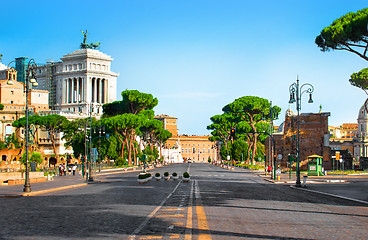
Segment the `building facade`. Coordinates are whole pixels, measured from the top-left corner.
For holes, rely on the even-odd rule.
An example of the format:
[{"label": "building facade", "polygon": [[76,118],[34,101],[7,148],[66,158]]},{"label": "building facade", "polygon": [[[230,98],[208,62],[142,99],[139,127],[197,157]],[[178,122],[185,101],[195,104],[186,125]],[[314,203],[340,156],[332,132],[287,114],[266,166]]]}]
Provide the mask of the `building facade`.
[{"label": "building facade", "polygon": [[[7,137],[16,132],[16,128],[12,127],[12,123],[16,120],[25,116],[26,98],[26,94],[24,90],[24,83],[17,81],[17,71],[12,71],[12,69],[6,68],[3,67],[0,71],[0,103],[4,105],[4,109],[0,113],[0,140],[5,141]],[[48,91],[44,90],[30,89],[28,96],[28,103],[29,111],[31,114],[37,113],[41,111],[49,111],[48,100]],[[23,131],[16,134],[22,137]],[[11,80],[11,84],[9,84],[8,80]]]},{"label": "building facade", "polygon": [[[330,157],[329,139],[330,135],[328,129],[328,118],[331,113],[303,113],[299,115],[300,123],[299,129],[300,135],[300,164],[302,169],[306,169],[308,160],[308,156],[315,155],[323,156],[323,167],[326,169],[332,169],[332,163]],[[279,130],[279,132],[273,135],[275,143],[275,154],[281,157],[275,164],[283,168],[288,168],[288,163],[289,155],[296,156],[297,138],[297,115],[295,114],[289,109],[285,115],[285,120]],[[268,153],[270,148],[268,138],[265,142],[265,152]],[[272,156],[267,158],[267,162],[273,161]]]},{"label": "building facade", "polygon": [[116,100],[116,87],[118,74],[111,71],[111,63],[113,59],[109,56],[95,49],[79,49],[64,56],[60,62],[49,62],[43,65],[39,65],[37,72],[37,80],[39,83],[38,89],[48,90],[50,92],[49,101],[51,109],[79,113],[83,115],[87,115],[91,109],[92,113],[102,114],[102,105],[106,103],[110,103]]},{"label": "building facade", "polygon": [[164,128],[172,133],[172,137],[166,141],[165,149],[162,153],[169,162],[185,162],[190,160],[196,162],[206,162],[210,159],[213,161],[217,161],[218,157],[218,152],[216,147],[216,143],[209,141],[210,136],[180,135],[178,133],[177,122],[177,118],[166,115],[159,115],[154,117],[164,123]]},{"label": "building facade", "polygon": [[332,136],[332,138],[341,139],[352,139],[356,137],[358,128],[358,124],[356,123],[343,123],[343,124],[337,127],[329,126],[329,131]]}]

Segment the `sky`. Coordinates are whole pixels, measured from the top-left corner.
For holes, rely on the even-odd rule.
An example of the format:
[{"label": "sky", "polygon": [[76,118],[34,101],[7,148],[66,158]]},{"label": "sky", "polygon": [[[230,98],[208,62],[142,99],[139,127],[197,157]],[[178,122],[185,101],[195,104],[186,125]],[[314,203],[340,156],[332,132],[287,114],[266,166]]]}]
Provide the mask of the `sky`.
[{"label": "sky", "polygon": [[277,0],[174,0],[113,0],[97,1],[93,0],[33,1],[1,1],[1,9],[9,9],[0,14],[1,29],[0,34],[0,52],[3,56],[2,63],[6,65],[17,57],[27,56],[42,64],[49,60],[58,61],[65,55],[78,49],[83,39],[82,30],[88,30],[88,43],[101,41],[100,51],[109,55],[114,59],[110,69],[119,74],[117,82],[117,100],[121,100],[121,92],[127,89],[134,89],[151,94],[160,101],[155,109],[155,114],[165,114],[178,118],[179,134],[198,135],[207,135],[211,132],[205,129],[211,122],[209,117],[222,113],[222,107],[242,96],[257,96],[270,100],[272,104],[281,107],[280,117],[274,124],[281,124],[289,107],[296,113],[296,104],[289,104],[289,86],[299,78],[301,84],[308,83],[314,85],[313,104],[309,104],[307,95],[302,96],[301,113],[318,112],[321,104],[323,112],[330,112],[329,125],[336,126],[346,123],[356,123],[359,110],[366,98],[365,92],[349,84],[350,75],[368,66],[367,62],[356,55],[343,51],[321,52],[314,41],[324,27],[329,26],[333,21],[349,12],[354,12],[367,7],[366,1],[358,0]]}]

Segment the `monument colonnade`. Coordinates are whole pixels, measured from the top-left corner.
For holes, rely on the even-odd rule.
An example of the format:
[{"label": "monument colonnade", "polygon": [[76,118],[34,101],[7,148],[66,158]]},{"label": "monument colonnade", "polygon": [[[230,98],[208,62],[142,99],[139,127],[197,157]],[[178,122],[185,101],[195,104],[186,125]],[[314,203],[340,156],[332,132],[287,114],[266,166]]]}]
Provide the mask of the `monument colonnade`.
[{"label": "monument colonnade", "polygon": [[[86,102],[99,103],[103,104],[107,102],[106,95],[107,87],[107,79],[105,78],[91,77],[87,77],[90,81],[86,83],[86,77],[72,77],[74,78],[68,78],[64,80],[63,85],[64,90],[65,88],[65,93],[63,97],[63,104],[68,104]],[[87,89],[92,89],[91,90],[90,96],[87,92]],[[87,87],[87,84],[91,86],[90,88]]]}]

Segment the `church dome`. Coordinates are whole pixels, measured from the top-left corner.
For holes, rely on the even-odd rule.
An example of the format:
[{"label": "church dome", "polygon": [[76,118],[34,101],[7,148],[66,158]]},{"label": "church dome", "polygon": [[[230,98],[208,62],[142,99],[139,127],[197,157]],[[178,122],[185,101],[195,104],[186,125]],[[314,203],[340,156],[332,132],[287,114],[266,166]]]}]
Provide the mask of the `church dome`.
[{"label": "church dome", "polygon": [[358,117],[358,121],[360,119],[367,119],[367,112],[365,108],[365,105],[363,104],[359,111]]}]

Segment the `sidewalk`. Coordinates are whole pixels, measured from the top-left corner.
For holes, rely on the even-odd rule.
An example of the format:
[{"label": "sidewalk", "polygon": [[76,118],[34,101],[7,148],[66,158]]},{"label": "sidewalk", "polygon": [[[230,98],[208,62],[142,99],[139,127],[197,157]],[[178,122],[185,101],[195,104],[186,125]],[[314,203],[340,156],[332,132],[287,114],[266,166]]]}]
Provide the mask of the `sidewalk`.
[{"label": "sidewalk", "polygon": [[[14,185],[0,185],[0,197],[14,197],[29,196],[33,196],[45,193],[57,191],[67,189],[85,186],[89,184],[86,180],[86,178],[84,178],[78,173],[74,176],[68,176],[70,175],[62,176],[55,176],[52,181],[41,182],[35,183],[31,183],[31,193],[23,193],[24,184]],[[121,168],[105,169],[100,172],[94,172],[95,181],[97,181],[96,177],[100,176],[113,174],[127,172],[136,172],[141,171],[141,167],[132,167],[128,168]],[[149,170],[154,167],[150,167]]]},{"label": "sidewalk", "polygon": [[[337,175],[314,176],[308,176],[306,180],[306,183],[316,183],[314,184],[323,183],[334,183],[353,182],[357,182],[368,181],[368,176],[367,174],[357,175],[339,175],[335,174]],[[292,184],[296,182],[296,176],[295,172],[291,174],[291,178],[289,173],[283,173],[281,174],[279,179],[273,180],[275,179],[271,179],[271,174],[265,175],[265,173],[260,173],[258,174],[259,176],[264,178],[265,181],[271,182],[277,184]],[[305,173],[301,173],[300,176],[300,180],[303,184],[303,177],[307,175]]]},{"label": "sidewalk", "polygon": [[16,185],[4,185],[0,186],[0,197],[9,197],[30,196],[35,195],[43,193],[55,191],[69,188],[85,186],[87,184],[85,178],[78,174],[75,176],[54,176],[54,180],[50,181],[34,183],[31,184],[31,193],[23,193],[24,184]]},{"label": "sidewalk", "polygon": [[356,175],[338,175],[316,176],[308,176],[305,186],[303,182],[303,177],[305,174],[301,174],[301,183],[304,187],[300,188],[295,187],[296,179],[296,174],[294,173],[292,174],[290,179],[289,173],[282,173],[280,176],[280,180],[273,180],[270,175],[266,176],[264,173],[260,173],[259,176],[264,178],[264,180],[275,184],[279,184],[288,185],[293,188],[300,190],[312,192],[331,196],[347,200],[361,203],[367,205],[368,203],[368,195],[366,191],[368,184],[368,174]]}]

